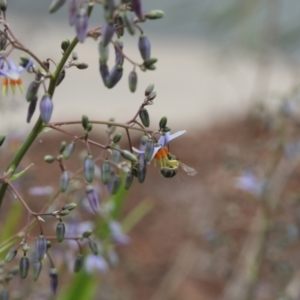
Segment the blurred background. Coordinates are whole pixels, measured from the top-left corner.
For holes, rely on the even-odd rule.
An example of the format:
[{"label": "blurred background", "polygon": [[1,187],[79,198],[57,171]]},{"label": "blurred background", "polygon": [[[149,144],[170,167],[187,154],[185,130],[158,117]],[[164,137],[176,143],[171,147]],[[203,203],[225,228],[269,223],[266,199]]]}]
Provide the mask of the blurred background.
[{"label": "blurred background", "polygon": [[[274,144],[277,144],[283,116],[276,114],[283,101],[293,100],[299,105],[300,3],[296,0],[184,0],[143,0],[145,10],[163,9],[166,17],[157,21],[148,21],[142,26],[152,43],[152,55],[158,58],[157,71],[139,74],[138,90],[132,95],[129,90],[126,77],[132,69],[126,62],[124,78],[114,89],[108,90],[103,86],[98,69],[98,44],[90,39],[76,49],[80,60],[90,65],[87,70],[68,69],[64,82],[56,91],[53,121],[80,119],[83,113],[94,119],[108,119],[113,116],[118,121],[127,121],[135,112],[143,99],[144,89],[153,82],[158,95],[149,111],[153,127],[165,114],[173,131],[187,129],[188,133],[171,143],[171,151],[182,161],[199,171],[195,177],[189,177],[182,171],[172,180],[161,178],[158,168],[150,166],[146,181],[142,186],[136,183],[127,196],[125,215],[141,201],[151,203],[149,211],[130,233],[131,243],[117,249],[121,261],[114,270],[101,277],[102,284],[94,299],[196,300],[300,300],[299,278],[300,250],[299,235],[300,214],[298,184],[300,170],[295,166],[289,174],[285,169],[275,168],[274,174],[282,174],[287,182],[280,192],[279,207],[272,216],[274,220],[272,230],[265,230],[259,197],[245,188],[248,194],[236,189],[236,181],[245,169],[253,171],[263,179],[273,161]],[[50,1],[26,0],[8,0],[9,9],[7,17],[16,35],[42,59],[50,57],[57,61],[60,57],[60,41],[74,36],[73,28],[68,27],[66,6],[54,15],[46,14]],[[23,95],[10,96],[0,98],[0,128],[3,133],[11,133],[20,140],[33,126],[25,123],[27,108]],[[24,164],[35,162],[32,175],[42,164],[43,156],[57,150],[62,136],[50,135],[37,139]],[[124,52],[135,61],[140,61],[136,38],[126,36],[124,40]],[[299,124],[293,115],[293,121],[285,119],[288,128],[285,142],[297,143]],[[34,181],[35,185],[55,185],[58,177],[44,169]],[[103,22],[101,10],[97,8],[93,14],[91,28]],[[9,147],[19,147],[13,138]],[[31,78],[24,76],[25,89]],[[1,167],[5,160],[2,156]]]}]

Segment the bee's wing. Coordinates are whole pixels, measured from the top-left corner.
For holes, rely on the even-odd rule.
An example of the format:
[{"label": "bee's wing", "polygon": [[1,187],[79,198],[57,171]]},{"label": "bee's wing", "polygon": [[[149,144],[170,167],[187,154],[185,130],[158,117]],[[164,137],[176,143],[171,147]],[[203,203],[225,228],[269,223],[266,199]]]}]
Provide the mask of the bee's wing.
[{"label": "bee's wing", "polygon": [[180,165],[183,171],[185,171],[187,175],[192,176],[196,175],[197,173],[198,172],[194,169],[180,162]]}]

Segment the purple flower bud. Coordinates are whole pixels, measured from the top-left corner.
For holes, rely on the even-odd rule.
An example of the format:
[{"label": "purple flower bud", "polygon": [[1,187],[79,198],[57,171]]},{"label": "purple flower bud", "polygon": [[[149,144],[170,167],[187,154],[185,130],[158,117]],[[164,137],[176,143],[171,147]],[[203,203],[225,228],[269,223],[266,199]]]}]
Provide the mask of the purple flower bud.
[{"label": "purple flower bud", "polygon": [[131,71],[128,78],[129,84],[129,88],[131,92],[135,92],[136,91],[138,76],[137,78],[137,74],[134,70],[132,71]]},{"label": "purple flower bud", "polygon": [[65,78],[66,72],[65,70],[62,70],[58,77],[58,78],[56,82],[56,86],[59,86],[60,84],[63,80]]},{"label": "purple flower bud", "polygon": [[137,176],[139,183],[143,183],[145,181],[147,169],[147,165],[145,161],[143,163],[143,167],[141,168],[140,166],[137,171]]},{"label": "purple flower bud", "polygon": [[30,264],[29,260],[27,256],[23,256],[20,261],[19,266],[19,273],[21,278],[24,279],[27,277],[30,265]]},{"label": "purple flower bud", "polygon": [[46,253],[47,249],[47,242],[44,236],[42,235],[41,235],[37,238],[35,246],[36,258],[37,261],[41,261],[44,257]]},{"label": "purple flower bud", "polygon": [[125,178],[125,182],[124,186],[125,190],[128,190],[130,188],[133,181],[133,175],[131,171],[129,171],[128,173],[127,171]]},{"label": "purple flower bud", "polygon": [[75,22],[78,10],[78,0],[69,0],[69,5],[68,9],[69,21],[70,26],[73,26]]},{"label": "purple flower bud", "polygon": [[38,81],[35,81],[31,82],[27,90],[26,96],[26,100],[29,102],[36,98],[40,84],[40,82]]},{"label": "purple flower bud", "polygon": [[109,76],[109,71],[108,67],[106,63],[102,63],[100,59],[99,61],[99,66],[100,66],[99,68],[101,77],[105,86],[106,86],[107,80]]},{"label": "purple flower bud", "polygon": [[113,241],[118,244],[122,245],[123,244],[127,244],[129,241],[130,240],[128,236],[124,234],[121,227],[119,223],[115,221],[111,221],[109,224],[109,228],[112,236]]},{"label": "purple flower bud", "polygon": [[141,55],[144,61],[149,60],[151,55],[151,47],[150,40],[145,35],[141,35],[139,38],[138,47]]},{"label": "purple flower bud", "polygon": [[53,0],[51,4],[50,5],[49,9],[49,13],[53,13],[55,12],[65,4],[66,0]]},{"label": "purple flower bud", "polygon": [[123,67],[120,65],[115,65],[109,74],[108,79],[107,77],[106,87],[111,88],[112,88],[119,82],[122,77],[123,73]]},{"label": "purple flower bud", "polygon": [[82,43],[84,42],[87,34],[88,24],[88,16],[86,10],[83,8],[81,8],[77,13],[75,21],[75,28],[78,40]]},{"label": "purple flower bud", "polygon": [[42,263],[39,261],[38,261],[34,263],[33,268],[33,277],[34,281],[38,281],[36,280],[38,279],[42,269]]},{"label": "purple flower bud", "polygon": [[94,187],[90,185],[89,184],[86,188],[86,195],[90,206],[94,213],[98,213],[100,211],[99,198],[98,194]]},{"label": "purple flower bud", "polygon": [[36,97],[32,99],[29,104],[28,108],[27,119],[27,123],[30,123],[32,117],[35,111],[38,98]]},{"label": "purple flower bud", "polygon": [[137,17],[141,20],[145,19],[144,18],[144,16],[142,8],[142,1],[140,0],[132,0],[131,3],[131,7],[132,9],[135,13]]},{"label": "purple flower bud", "polygon": [[114,34],[115,28],[113,23],[105,23],[102,27],[101,36],[101,40],[104,47],[106,47],[110,42]]},{"label": "purple flower bud", "polygon": [[56,269],[55,268],[51,268],[49,273],[50,279],[50,287],[53,295],[55,295],[57,290],[58,284],[58,274]]},{"label": "purple flower bud", "polygon": [[122,41],[119,39],[115,41],[115,44],[118,46],[116,47],[117,46],[113,47],[115,48],[115,64],[118,65],[123,65],[124,59],[123,55],[120,50],[122,50],[124,45]]},{"label": "purple flower bud", "polygon": [[52,113],[53,109],[53,103],[51,99],[49,94],[45,94],[42,98],[40,102],[40,114],[41,118],[44,123],[48,124],[51,118]]}]

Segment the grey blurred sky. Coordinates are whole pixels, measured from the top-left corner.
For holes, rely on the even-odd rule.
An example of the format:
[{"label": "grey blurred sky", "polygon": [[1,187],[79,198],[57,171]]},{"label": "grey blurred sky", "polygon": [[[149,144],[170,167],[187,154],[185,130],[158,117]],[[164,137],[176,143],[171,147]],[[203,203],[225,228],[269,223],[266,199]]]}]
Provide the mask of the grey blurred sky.
[{"label": "grey blurred sky", "polygon": [[[144,0],[145,9],[163,9],[166,14],[164,19],[157,21],[149,21],[141,25],[151,39],[153,56],[159,59],[156,72],[139,73],[139,83],[137,91],[133,96],[129,91],[127,85],[127,77],[132,67],[126,62],[123,80],[112,90],[107,90],[103,85],[98,72],[98,61],[97,42],[90,40],[78,47],[77,51],[81,60],[89,64],[89,69],[82,71],[75,69],[68,70],[64,83],[56,90],[53,120],[80,118],[82,113],[87,113],[92,118],[108,118],[115,115],[119,121],[126,121],[133,115],[143,97],[143,91],[149,83],[155,83],[158,96],[153,107],[149,108],[152,124],[156,124],[162,115],[168,115],[171,128],[180,129],[205,126],[219,120],[244,113],[251,107],[257,83],[257,72],[267,72],[267,91],[263,96],[265,101],[273,102],[275,95],[286,93],[296,82],[297,65],[292,61],[298,58],[300,20],[299,16],[300,2],[296,0],[187,0],[183,1],[175,0]],[[51,1],[41,0],[8,0],[8,20],[18,37],[42,59],[51,57],[57,61],[60,57],[60,41],[67,37],[71,39],[74,35],[74,29],[67,24],[67,7],[63,7],[57,14],[50,15],[46,12]],[[2,114],[0,126],[4,128],[13,128],[18,124],[23,124],[26,131],[33,125],[24,125],[27,107],[22,95],[8,97],[0,100]],[[270,3],[276,4],[271,22],[275,23],[276,39],[270,53],[267,65],[261,64],[258,70],[257,60],[265,34],[266,18]],[[124,52],[137,61],[141,60],[137,48],[137,36],[124,38]],[[98,6],[93,13],[91,26],[103,24],[102,10]],[[25,89],[31,79],[28,75],[25,79]]]}]

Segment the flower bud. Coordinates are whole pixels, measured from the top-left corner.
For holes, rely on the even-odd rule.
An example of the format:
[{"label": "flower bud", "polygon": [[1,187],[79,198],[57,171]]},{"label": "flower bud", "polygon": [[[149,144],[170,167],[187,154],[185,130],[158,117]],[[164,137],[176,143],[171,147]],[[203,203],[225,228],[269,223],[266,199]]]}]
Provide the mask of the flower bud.
[{"label": "flower bud", "polygon": [[166,127],[167,123],[167,117],[163,116],[165,117],[162,117],[159,123],[159,128],[161,129],[165,127]]},{"label": "flower bud", "polygon": [[148,112],[148,111],[144,108],[140,110],[139,114],[140,120],[141,118],[142,123],[145,127],[149,127],[150,125],[150,118]]},{"label": "flower bud", "polygon": [[69,210],[70,211],[74,210],[77,206],[77,204],[75,203],[69,203],[65,205],[64,205],[62,209],[65,210]]},{"label": "flower bud", "polygon": [[128,190],[130,188],[133,181],[133,175],[131,171],[129,171],[126,173],[124,186],[125,190]]},{"label": "flower bud", "polygon": [[145,96],[148,96],[153,92],[154,88],[154,84],[150,84],[146,89],[145,92]]},{"label": "flower bud", "polygon": [[89,247],[94,255],[98,255],[99,252],[98,249],[97,243],[91,240],[90,240],[88,244],[89,244]]},{"label": "flower bud", "polygon": [[55,159],[54,157],[50,155],[46,155],[44,158],[44,161],[48,163],[52,163]]},{"label": "flower bud", "polygon": [[134,35],[135,33],[135,26],[132,14],[130,12],[126,11],[123,14],[124,22],[126,26],[127,30],[130,33],[128,34]]},{"label": "flower bud", "polygon": [[145,160],[146,162],[150,162],[152,158],[154,151],[155,145],[154,147],[154,142],[152,140],[148,140],[146,144],[145,151]]},{"label": "flower bud", "polygon": [[89,124],[89,120],[87,116],[86,115],[82,115],[82,118],[81,122],[84,129],[88,128],[87,127],[88,122]]},{"label": "flower bud", "polygon": [[144,18],[144,16],[142,6],[142,1],[140,0],[132,0],[131,3],[131,7],[133,11],[140,20],[143,20]]},{"label": "flower bud", "polygon": [[123,67],[120,65],[115,65],[109,74],[108,78],[107,79],[106,85],[108,88],[112,88],[119,82],[122,77],[123,73]]},{"label": "flower bud", "polygon": [[139,182],[139,183],[143,183],[146,177],[147,167],[147,165],[144,161],[143,166],[141,169],[140,166],[137,170],[137,178]]},{"label": "flower bud", "polygon": [[40,116],[43,122],[47,124],[48,124],[51,118],[52,113],[53,109],[53,103],[51,99],[49,94],[45,94],[42,98],[40,102]]},{"label": "flower bud", "polygon": [[113,195],[117,194],[117,192],[118,192],[122,182],[120,177],[118,176],[114,176],[112,184],[111,193]]},{"label": "flower bud", "polygon": [[138,159],[134,154],[127,150],[123,150],[122,149],[121,154],[123,158],[128,160],[132,162],[133,163],[137,163],[138,161]]},{"label": "flower bud", "polygon": [[95,164],[92,156],[91,155],[87,155],[84,162],[84,176],[87,182],[91,183],[93,181],[95,170]]},{"label": "flower bud", "polygon": [[109,56],[109,46],[103,46],[103,42],[101,40],[99,43],[98,51],[99,49],[100,62],[104,64],[107,63]]},{"label": "flower bud", "polygon": [[101,171],[101,178],[104,185],[108,184],[111,178],[111,166],[109,161],[108,160],[104,160],[103,164],[102,162]]},{"label": "flower bud", "polygon": [[109,71],[108,67],[106,63],[102,63],[99,59],[99,68],[101,77],[105,86],[106,86],[109,75]]},{"label": "flower bud", "polygon": [[120,16],[117,16],[115,20],[116,22],[116,31],[118,35],[118,36],[122,37],[124,34],[124,22],[122,16],[118,15]]},{"label": "flower bud", "polygon": [[101,35],[101,39],[103,47],[106,47],[110,42],[114,34],[115,28],[113,23],[107,22],[102,26]]},{"label": "flower bud", "polygon": [[27,65],[28,67],[29,61],[30,63],[30,58],[26,56],[22,55],[21,57],[20,55],[20,61],[19,65],[25,68]]},{"label": "flower bud", "polygon": [[13,260],[17,254],[17,249],[10,249],[5,258],[5,263],[7,263]]},{"label": "flower bud", "polygon": [[92,235],[92,231],[91,230],[87,230],[89,231],[86,231],[82,234],[83,238],[87,238],[91,236]]},{"label": "flower bud", "polygon": [[69,20],[69,25],[72,26],[73,26],[75,22],[78,9],[78,0],[69,0],[68,14]]},{"label": "flower bud", "polygon": [[115,5],[114,0],[105,0],[103,4],[104,10],[104,14],[105,18],[107,21],[111,21],[113,17],[114,9]]},{"label": "flower bud", "polygon": [[120,141],[122,136],[121,133],[118,133],[114,135],[113,139],[113,143],[115,143],[115,144],[119,142]]},{"label": "flower bud", "polygon": [[55,12],[61,7],[65,4],[66,0],[53,0],[52,3],[51,3],[48,11],[50,12],[48,13],[53,13]]},{"label": "flower bud", "polygon": [[92,130],[93,126],[93,124],[92,123],[88,123],[86,129],[87,132],[90,132]]},{"label": "flower bud", "polygon": [[47,240],[47,250],[51,248],[52,246],[52,245],[51,241]]},{"label": "flower bud", "polygon": [[151,70],[155,70],[155,66],[153,65],[159,60],[155,58],[150,58],[144,61],[144,67],[145,65],[146,69]]},{"label": "flower bud", "polygon": [[66,192],[67,188],[68,188],[69,180],[69,173],[67,171],[63,171],[60,178],[60,190],[62,193]]},{"label": "flower bud", "polygon": [[155,91],[153,92],[148,96],[148,100],[150,100],[150,101],[155,99],[157,95],[157,94]]},{"label": "flower bud", "polygon": [[68,48],[70,46],[70,42],[69,39],[64,39],[61,44],[61,49],[65,52]]},{"label": "flower bud", "polygon": [[38,81],[35,81],[31,82],[27,90],[26,96],[26,100],[29,102],[36,98],[40,84],[40,82]]},{"label": "flower bud", "polygon": [[60,211],[59,214],[61,216],[65,216],[69,214],[71,212],[69,210],[65,209],[64,209]]},{"label": "flower bud", "polygon": [[63,80],[65,78],[66,72],[65,70],[62,70],[59,75],[56,83],[56,87],[57,85],[58,87]]},{"label": "flower bud", "polygon": [[1,11],[5,12],[7,8],[7,0],[0,0],[0,7]]},{"label": "flower bud", "polygon": [[95,190],[93,186],[89,185],[86,188],[86,195],[90,206],[93,211],[93,212],[98,213],[100,210],[99,199],[98,194]]},{"label": "flower bud", "polygon": [[36,258],[37,261],[41,261],[44,257],[46,253],[47,249],[47,242],[44,236],[42,235],[41,235],[37,238],[35,246]]},{"label": "flower bud", "polygon": [[88,68],[88,64],[84,63],[78,63],[77,62],[76,67],[81,70],[86,69]]},{"label": "flower bud", "polygon": [[75,21],[75,29],[77,36],[79,42],[83,43],[85,40],[87,34],[88,24],[88,16],[86,10],[83,8],[82,8],[78,10]]},{"label": "flower bud", "polygon": [[58,274],[56,269],[55,268],[51,268],[49,273],[50,279],[50,287],[53,295],[55,295],[57,290],[58,284]]},{"label": "flower bud", "polygon": [[33,268],[33,280],[36,281],[38,280],[36,279],[38,279],[42,269],[42,263],[39,261],[38,261],[34,263]]},{"label": "flower bud", "polygon": [[62,141],[60,145],[60,148],[59,151],[61,155],[64,151],[67,145],[66,141]]},{"label": "flower bud", "polygon": [[20,261],[19,266],[19,273],[21,278],[24,279],[27,277],[30,265],[30,264],[29,260],[27,256],[23,256]]},{"label": "flower bud", "polygon": [[62,154],[64,159],[66,160],[70,158],[74,151],[75,147],[75,143],[74,142],[70,142],[72,143],[68,144]]},{"label": "flower bud", "polygon": [[84,258],[82,254],[79,254],[76,258],[74,264],[73,271],[76,273],[80,271],[82,269],[84,261]]},{"label": "flower bud", "polygon": [[0,31],[0,51],[4,50],[5,47],[7,43],[7,39],[6,34],[2,31]]},{"label": "flower bud", "polygon": [[130,72],[128,80],[129,82],[129,88],[132,93],[136,91],[137,83],[137,78],[138,80],[137,74],[134,70]]},{"label": "flower bud", "polygon": [[150,59],[151,51],[151,46],[150,41],[147,36],[143,35],[142,34],[139,38],[138,47],[141,55],[144,61],[146,61]]},{"label": "flower bud", "polygon": [[56,227],[56,234],[57,240],[58,242],[62,242],[64,240],[65,232],[65,224],[61,222],[59,222]]},{"label": "flower bud", "polygon": [[171,131],[171,128],[166,126],[167,127],[162,128],[162,132],[166,133],[167,132]]},{"label": "flower bud", "polygon": [[112,161],[116,163],[119,163],[120,159],[121,156],[120,151],[113,149],[112,150]]},{"label": "flower bud", "polygon": [[161,10],[153,10],[151,11],[146,13],[145,16],[148,19],[154,20],[155,19],[159,19],[164,17],[164,12]]},{"label": "flower bud", "polygon": [[32,117],[35,111],[38,98],[36,97],[34,97],[30,102],[28,107],[27,118],[26,120],[28,124],[29,123],[30,123]]},{"label": "flower bud", "polygon": [[0,145],[1,147],[4,142],[6,138],[6,136],[4,135],[0,135]]},{"label": "flower bud", "polygon": [[123,65],[124,59],[123,55],[121,51],[122,51],[124,45],[122,41],[123,40],[117,39],[115,42],[114,49],[115,47],[115,64],[118,65]]}]

